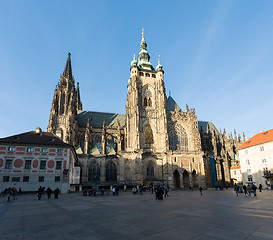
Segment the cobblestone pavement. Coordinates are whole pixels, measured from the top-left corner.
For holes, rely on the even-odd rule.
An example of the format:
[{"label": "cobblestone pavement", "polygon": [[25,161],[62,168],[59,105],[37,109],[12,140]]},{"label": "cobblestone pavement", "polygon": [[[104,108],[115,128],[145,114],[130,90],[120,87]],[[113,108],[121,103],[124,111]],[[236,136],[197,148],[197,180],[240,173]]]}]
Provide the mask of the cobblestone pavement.
[{"label": "cobblestone pavement", "polygon": [[159,239],[230,239],[234,240],[247,239],[252,240],[273,239],[273,191],[264,191],[256,197],[245,197],[242,193],[237,198],[233,190],[216,191],[207,189],[202,196],[196,191],[172,191],[169,198],[159,201],[148,191],[142,195],[133,195],[129,192],[120,192],[120,196],[84,197],[80,193],[62,194],[59,199],[48,199],[44,194],[39,202],[36,196],[31,194],[19,196],[17,200],[7,203],[5,197],[0,197],[0,240],[8,240],[33,239],[37,240],[92,239],[143,239],[148,240]]}]

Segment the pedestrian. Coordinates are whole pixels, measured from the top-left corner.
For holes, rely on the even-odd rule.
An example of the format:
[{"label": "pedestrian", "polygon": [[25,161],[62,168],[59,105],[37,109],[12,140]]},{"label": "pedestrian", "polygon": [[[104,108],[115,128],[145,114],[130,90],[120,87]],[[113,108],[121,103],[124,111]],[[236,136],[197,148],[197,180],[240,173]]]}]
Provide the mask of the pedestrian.
[{"label": "pedestrian", "polygon": [[52,191],[50,187],[48,187],[46,191],[47,193],[48,199],[52,198],[51,197]]},{"label": "pedestrian", "polygon": [[115,196],[115,187],[113,187],[112,190],[113,196]]},{"label": "pedestrian", "polygon": [[117,197],[119,193],[119,188],[117,187],[115,187],[115,192]]},{"label": "pedestrian", "polygon": [[57,199],[58,199],[58,196],[60,192],[61,191],[57,188],[56,190],[55,188],[54,194],[54,198]]},{"label": "pedestrian", "polygon": [[43,190],[41,186],[38,188],[37,194],[38,200],[40,200],[43,192]]},{"label": "pedestrian", "polygon": [[165,185],[164,192],[164,197],[169,197],[168,193],[168,189]]},{"label": "pedestrian", "polygon": [[13,191],[13,200],[17,200],[17,196],[18,192],[15,186],[12,191]]},{"label": "pedestrian", "polygon": [[105,189],[103,187],[101,190],[101,197],[104,196]]},{"label": "pedestrian", "polygon": [[7,199],[8,197],[7,202],[11,202],[10,201],[12,194],[12,189],[10,188],[8,189],[7,190]]},{"label": "pedestrian", "polygon": [[234,190],[236,193],[237,198],[238,197],[239,189],[239,187],[236,183],[235,185]]},{"label": "pedestrian", "polygon": [[244,194],[246,195],[247,193],[247,189],[246,185],[243,185]]},{"label": "pedestrian", "polygon": [[252,190],[250,189],[252,189],[250,185],[248,183],[247,187],[247,191],[250,197],[251,197],[251,194]]},{"label": "pedestrian", "polygon": [[199,187],[200,195],[202,195],[202,189],[203,191],[201,184]]},{"label": "pedestrian", "polygon": [[257,196],[256,192],[257,188],[257,187],[254,183],[252,186],[252,189],[254,196]]},{"label": "pedestrian", "polygon": [[96,194],[96,188],[94,188],[93,191],[93,195],[95,198]]},{"label": "pedestrian", "polygon": [[19,196],[22,194],[22,191],[20,187],[18,192]]},{"label": "pedestrian", "polygon": [[262,192],[262,184],[259,184],[259,192]]}]

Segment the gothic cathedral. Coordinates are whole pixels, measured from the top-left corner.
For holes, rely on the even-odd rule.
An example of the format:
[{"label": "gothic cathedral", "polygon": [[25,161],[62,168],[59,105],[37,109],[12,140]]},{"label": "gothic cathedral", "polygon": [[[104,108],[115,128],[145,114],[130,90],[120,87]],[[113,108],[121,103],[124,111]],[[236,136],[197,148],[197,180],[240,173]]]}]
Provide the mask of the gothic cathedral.
[{"label": "gothic cathedral", "polygon": [[140,45],[140,51],[136,61],[135,56],[131,64],[125,114],[86,111],[82,111],[82,104],[80,99],[79,82],[76,88],[74,78],[72,74],[71,57],[69,52],[64,71],[55,90],[47,131],[54,133],[66,142],[72,144],[75,148],[78,156],[81,169],[81,185],[90,185],[95,183],[105,187],[113,185],[122,186],[128,186],[145,185],[149,186],[161,184],[174,188],[195,188],[202,184],[203,188],[230,184],[230,173],[229,168],[235,160],[237,146],[242,142],[240,136],[226,138],[226,132],[222,133],[210,122],[198,121],[194,109],[189,109],[187,105],[184,113],[171,96],[167,98],[164,82],[164,73],[163,68],[158,58],[158,64],[155,69],[150,62],[150,57],[147,51],[147,45],[142,32],[142,39]]}]

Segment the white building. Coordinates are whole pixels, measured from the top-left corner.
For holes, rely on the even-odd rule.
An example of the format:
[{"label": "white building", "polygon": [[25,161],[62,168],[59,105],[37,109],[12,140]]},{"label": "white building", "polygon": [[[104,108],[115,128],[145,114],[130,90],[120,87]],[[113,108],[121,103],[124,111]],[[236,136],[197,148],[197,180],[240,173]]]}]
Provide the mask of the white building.
[{"label": "white building", "polygon": [[242,183],[242,178],[241,167],[239,166],[233,166],[230,168],[231,178],[232,179],[234,184]]},{"label": "white building", "polygon": [[36,132],[34,131],[24,133],[0,139],[0,189],[4,190],[6,188],[13,187],[20,188],[24,191],[36,191],[40,186],[49,187],[53,190],[59,188],[62,193],[67,193],[71,188],[74,189],[70,184],[79,184],[79,176],[74,176],[76,171],[75,163],[77,160],[76,152],[72,146],[64,142],[53,133],[42,132],[40,128],[37,128]]},{"label": "white building", "polygon": [[253,183],[256,185],[262,184],[263,188],[269,188],[273,184],[273,180],[271,177],[273,170],[273,129],[259,133],[254,136],[243,143],[238,149],[239,153],[243,184]]}]

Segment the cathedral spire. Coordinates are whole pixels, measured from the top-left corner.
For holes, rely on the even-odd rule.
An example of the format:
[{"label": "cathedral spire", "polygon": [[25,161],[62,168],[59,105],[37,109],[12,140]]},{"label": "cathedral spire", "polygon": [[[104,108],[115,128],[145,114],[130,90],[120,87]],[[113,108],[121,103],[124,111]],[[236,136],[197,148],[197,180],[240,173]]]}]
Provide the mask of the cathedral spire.
[{"label": "cathedral spire", "polygon": [[63,77],[65,77],[69,79],[72,79],[72,72],[71,61],[71,57],[70,57],[71,55],[69,51],[68,56],[65,68],[63,73]]},{"label": "cathedral spire", "polygon": [[142,39],[140,45],[140,53],[139,51],[137,62],[138,60],[138,65],[141,69],[148,70],[153,70],[154,72],[154,67],[152,65],[149,61],[150,61],[150,56],[147,51],[147,44],[144,38],[144,29],[142,29]]}]

